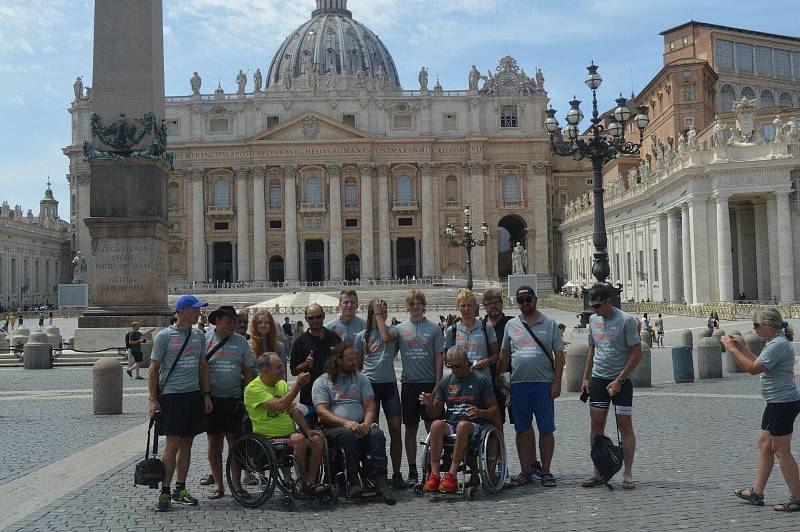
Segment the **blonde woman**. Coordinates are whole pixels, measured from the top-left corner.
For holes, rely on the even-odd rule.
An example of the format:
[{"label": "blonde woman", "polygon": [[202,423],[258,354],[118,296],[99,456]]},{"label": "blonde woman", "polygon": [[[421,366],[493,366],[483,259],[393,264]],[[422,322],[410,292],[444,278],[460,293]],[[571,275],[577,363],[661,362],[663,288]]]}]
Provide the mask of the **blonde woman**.
[{"label": "blonde woman", "polygon": [[250,325],[251,346],[253,355],[257,360],[260,355],[267,353],[276,353],[284,361],[284,370],[283,379],[286,379],[286,366],[288,363],[288,354],[285,345],[279,339],[278,329],[271,313],[265,309],[259,309],[253,316]]},{"label": "blonde woman", "polygon": [[759,439],[759,454],[755,480],[751,487],[735,491],[735,495],[757,506],[764,506],[764,490],[777,457],[781,471],[791,495],[788,501],[772,507],[777,511],[794,512],[800,510],[800,476],[797,463],[790,448],[794,422],[800,410],[800,393],[795,382],[794,366],[795,354],[791,343],[794,335],[792,327],[785,321],[774,306],[753,310],[752,317],[755,331],[766,343],[758,358],[749,350],[741,337],[723,336],[721,340],[738,365],[752,375],[760,375],[761,392],[767,404],[763,414]]}]

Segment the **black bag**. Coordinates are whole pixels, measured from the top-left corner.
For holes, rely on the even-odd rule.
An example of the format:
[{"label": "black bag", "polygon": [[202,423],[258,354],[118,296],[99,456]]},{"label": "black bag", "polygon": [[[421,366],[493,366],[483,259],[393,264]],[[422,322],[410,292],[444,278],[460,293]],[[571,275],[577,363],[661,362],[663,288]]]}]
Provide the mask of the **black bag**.
[{"label": "black bag", "polygon": [[153,489],[158,489],[160,483],[164,477],[164,468],[161,460],[157,457],[158,445],[158,430],[153,434],[152,447],[153,458],[150,457],[150,441],[152,429],[156,423],[156,418],[159,414],[158,413],[150,419],[147,435],[147,442],[146,446],[145,459],[137,464],[135,469],[134,480],[134,485],[146,485]]},{"label": "black bag", "polygon": [[609,490],[614,490],[613,486],[608,483],[613,477],[624,466],[624,455],[622,445],[620,441],[618,422],[617,425],[618,445],[615,445],[609,437],[601,434],[597,435],[592,443],[591,450],[591,458],[603,484],[607,486]]}]

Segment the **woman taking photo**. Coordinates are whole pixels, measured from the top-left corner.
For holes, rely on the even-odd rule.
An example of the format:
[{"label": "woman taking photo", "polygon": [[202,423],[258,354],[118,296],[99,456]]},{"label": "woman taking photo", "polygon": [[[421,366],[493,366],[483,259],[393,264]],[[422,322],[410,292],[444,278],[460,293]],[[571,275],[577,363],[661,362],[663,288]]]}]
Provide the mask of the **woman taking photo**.
[{"label": "woman taking photo", "polygon": [[737,496],[757,506],[764,506],[764,490],[777,456],[781,472],[792,495],[787,502],[773,506],[773,510],[792,512],[800,510],[800,476],[797,463],[792,455],[790,448],[794,421],[800,410],[800,393],[795,383],[794,368],[795,354],[792,346],[793,330],[774,306],[754,310],[752,314],[754,330],[766,343],[760,355],[756,357],[747,348],[741,337],[723,336],[722,341],[739,366],[752,375],[760,375],[761,391],[767,403],[762,419],[759,441],[759,454],[755,480],[751,487],[735,491]]},{"label": "woman taking photo", "polygon": [[286,366],[288,363],[288,354],[285,345],[278,338],[278,330],[272,315],[267,309],[259,309],[254,315],[251,321],[250,327],[251,345],[253,355],[256,359],[264,353],[277,353],[284,362],[284,372],[283,379],[286,379]]}]

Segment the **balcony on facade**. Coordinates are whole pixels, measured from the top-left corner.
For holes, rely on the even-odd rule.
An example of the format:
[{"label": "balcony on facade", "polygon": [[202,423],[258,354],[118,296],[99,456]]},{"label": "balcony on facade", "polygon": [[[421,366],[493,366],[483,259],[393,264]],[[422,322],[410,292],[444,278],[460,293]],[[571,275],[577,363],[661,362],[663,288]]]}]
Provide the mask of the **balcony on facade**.
[{"label": "balcony on facade", "polygon": [[327,204],[323,202],[321,203],[299,203],[299,212],[304,213],[325,213],[327,209]]},{"label": "balcony on facade", "polygon": [[418,201],[394,201],[392,205],[392,212],[418,212]]},{"label": "balcony on facade", "polygon": [[507,201],[503,200],[498,202],[498,207],[504,209],[515,209],[527,207],[527,202],[523,200],[517,200]]},{"label": "balcony on facade", "polygon": [[462,207],[461,202],[460,202],[456,200],[446,200],[444,203],[445,208],[460,208]]},{"label": "balcony on facade", "polygon": [[234,209],[232,205],[208,205],[206,211],[206,215],[210,217],[228,217],[234,215]]}]

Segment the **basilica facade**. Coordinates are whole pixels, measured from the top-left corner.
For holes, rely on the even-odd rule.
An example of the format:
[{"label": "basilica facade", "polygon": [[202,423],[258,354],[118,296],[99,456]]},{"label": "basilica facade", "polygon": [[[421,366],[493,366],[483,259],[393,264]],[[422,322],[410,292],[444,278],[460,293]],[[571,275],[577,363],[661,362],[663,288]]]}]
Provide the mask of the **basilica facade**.
[{"label": "basilica facade", "polygon": [[[401,88],[394,60],[378,37],[352,17],[345,0],[319,0],[310,19],[287,37],[264,72],[236,75],[236,92],[226,93],[220,85],[206,92],[200,74],[191,75],[190,95],[165,98],[169,146],[176,156],[167,191],[171,228],[168,261],[171,281],[308,281],[465,276],[465,250],[448,245],[447,224],[462,228],[467,204],[477,236],[484,220],[490,228],[487,245],[472,252],[475,279],[498,279],[511,273],[511,250],[518,241],[528,250],[527,272],[539,274],[540,289],[551,289],[554,269],[553,221],[567,187],[579,182],[585,188],[586,169],[567,163],[553,169],[548,137],[542,125],[548,99],[541,69],[529,76],[513,56],[502,57],[489,71],[465,68],[466,90],[446,90],[422,67],[414,90]],[[88,247],[89,233],[83,221],[88,215],[89,179],[79,142],[88,137],[92,100],[80,89],[72,106],[72,145],[63,151],[69,158],[74,250]]]}]

